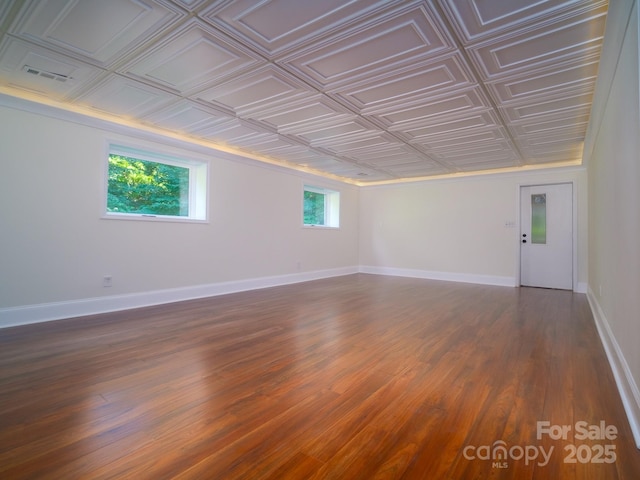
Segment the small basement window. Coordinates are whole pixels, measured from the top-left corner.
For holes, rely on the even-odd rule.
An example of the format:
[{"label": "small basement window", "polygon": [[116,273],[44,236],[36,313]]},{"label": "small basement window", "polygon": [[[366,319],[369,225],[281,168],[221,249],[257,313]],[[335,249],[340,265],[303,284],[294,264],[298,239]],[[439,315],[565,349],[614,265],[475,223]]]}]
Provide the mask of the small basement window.
[{"label": "small basement window", "polygon": [[206,211],[207,197],[207,162],[181,159],[130,148],[111,145],[109,150],[108,161],[106,212],[106,218],[113,217],[135,219],[145,219],[206,221],[207,217]]},{"label": "small basement window", "polygon": [[317,226],[338,228],[339,224],[340,196],[339,192],[319,187],[304,185],[303,200],[303,220],[304,226]]}]

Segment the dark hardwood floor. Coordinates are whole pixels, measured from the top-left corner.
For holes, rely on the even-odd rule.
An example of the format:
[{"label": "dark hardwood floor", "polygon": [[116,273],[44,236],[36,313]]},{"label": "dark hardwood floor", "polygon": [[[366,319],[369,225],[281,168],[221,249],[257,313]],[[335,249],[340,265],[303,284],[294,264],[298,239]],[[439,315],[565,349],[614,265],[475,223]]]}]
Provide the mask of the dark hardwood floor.
[{"label": "dark hardwood floor", "polygon": [[[360,274],[168,305],[0,330],[0,479],[461,479],[640,479],[640,453],[636,447],[584,294],[540,289],[496,287]],[[582,439],[584,431],[598,436],[603,421],[610,438]],[[566,439],[551,437],[569,425]]]}]

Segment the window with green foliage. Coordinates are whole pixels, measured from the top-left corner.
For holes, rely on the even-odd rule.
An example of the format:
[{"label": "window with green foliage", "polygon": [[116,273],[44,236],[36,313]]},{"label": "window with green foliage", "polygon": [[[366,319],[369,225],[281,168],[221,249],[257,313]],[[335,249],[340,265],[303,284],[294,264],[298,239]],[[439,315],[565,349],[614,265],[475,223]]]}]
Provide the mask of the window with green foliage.
[{"label": "window with green foliage", "polygon": [[303,225],[310,226],[339,227],[339,192],[330,190],[324,188],[305,185],[303,193]]},{"label": "window with green foliage", "polygon": [[161,156],[116,147],[111,149],[108,158],[108,176],[106,210],[107,216],[150,217],[202,220],[206,219],[206,164],[200,162],[182,161]]}]

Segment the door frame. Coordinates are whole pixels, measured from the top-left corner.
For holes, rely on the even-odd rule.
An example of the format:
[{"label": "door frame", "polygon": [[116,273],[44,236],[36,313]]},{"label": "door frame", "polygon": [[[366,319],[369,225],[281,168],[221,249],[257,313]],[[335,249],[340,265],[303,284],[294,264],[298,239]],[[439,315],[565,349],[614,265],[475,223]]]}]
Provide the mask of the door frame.
[{"label": "door frame", "polygon": [[572,277],[572,291],[578,292],[578,249],[577,240],[578,232],[577,183],[574,179],[566,181],[546,182],[524,183],[518,183],[516,193],[517,199],[516,203],[517,207],[516,218],[517,218],[516,227],[516,240],[518,244],[516,262],[516,271],[515,282],[517,287],[521,287],[521,263],[522,247],[520,235],[521,229],[521,211],[522,207],[521,200],[521,191],[524,187],[547,186],[566,184],[572,184]]}]

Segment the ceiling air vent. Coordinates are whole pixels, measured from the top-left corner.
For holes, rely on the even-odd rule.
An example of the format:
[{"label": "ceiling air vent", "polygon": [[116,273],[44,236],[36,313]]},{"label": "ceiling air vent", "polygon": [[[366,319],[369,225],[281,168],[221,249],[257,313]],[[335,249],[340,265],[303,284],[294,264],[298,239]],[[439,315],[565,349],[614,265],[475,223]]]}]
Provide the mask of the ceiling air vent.
[{"label": "ceiling air vent", "polygon": [[53,72],[43,70],[28,66],[29,65],[24,65],[22,70],[30,74],[48,79],[63,82],[65,82],[73,77]]}]

